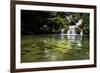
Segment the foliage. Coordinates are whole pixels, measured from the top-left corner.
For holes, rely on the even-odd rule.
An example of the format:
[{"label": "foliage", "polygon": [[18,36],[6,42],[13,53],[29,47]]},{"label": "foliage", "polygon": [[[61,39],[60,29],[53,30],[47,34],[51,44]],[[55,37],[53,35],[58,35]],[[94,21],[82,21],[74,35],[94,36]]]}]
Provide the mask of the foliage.
[{"label": "foliage", "polygon": [[[65,18],[65,12],[61,12],[47,11],[33,11],[29,10],[31,11],[27,10],[29,11],[25,10],[22,10],[21,13],[21,31],[22,35],[25,34],[25,35],[28,34],[28,35],[31,34],[41,34],[52,33],[50,34],[56,33],[60,33],[62,27],[63,28],[68,28],[68,25],[71,25],[67,22],[69,21]],[[83,29],[83,33],[87,35],[89,35],[89,15],[90,17],[89,13],[84,13],[70,12],[72,16],[74,19],[74,20],[76,24],[81,17],[83,20],[83,22],[81,26],[80,24],[80,28]],[[78,34],[80,31],[78,28],[77,30]]]},{"label": "foliage", "polygon": [[83,21],[82,25],[78,26],[81,28],[76,28],[76,32],[79,33],[80,33],[80,29],[84,30],[83,31],[84,36],[85,35],[89,35],[89,25],[90,27],[89,22],[90,17],[89,13],[72,13],[72,16],[75,17],[75,16],[78,17],[74,20],[77,22],[80,18],[84,20]]},{"label": "foliage", "polygon": [[[22,10],[21,13],[21,21],[22,19],[21,26],[22,31],[21,29],[22,34],[33,34],[31,33],[36,34],[40,33],[38,34],[43,33],[59,33],[61,28],[64,27],[68,26],[67,25],[67,22],[63,14],[63,11],[62,13],[60,12],[51,12],[45,11],[47,12],[43,11],[32,11]],[[46,24],[48,28],[47,31],[45,27],[43,30],[39,28],[43,28]]]},{"label": "foliage", "polygon": [[88,17],[90,17],[89,13],[85,14],[83,16],[83,23],[82,27],[84,34],[89,35],[89,28],[90,24],[89,26],[90,21],[89,23],[90,18]]}]

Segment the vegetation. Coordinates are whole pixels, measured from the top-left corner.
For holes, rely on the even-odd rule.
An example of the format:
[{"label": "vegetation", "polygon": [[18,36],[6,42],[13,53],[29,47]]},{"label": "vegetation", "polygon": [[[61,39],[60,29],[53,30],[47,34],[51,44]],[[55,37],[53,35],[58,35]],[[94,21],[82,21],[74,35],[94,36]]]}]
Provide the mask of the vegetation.
[{"label": "vegetation", "polygon": [[[89,13],[80,13],[70,12],[74,19],[74,17],[76,17],[74,21],[77,22],[81,17],[83,20],[83,22],[81,26],[80,27],[83,31],[83,39],[79,41],[75,40],[77,41],[74,40],[74,43],[70,43],[73,41],[71,39],[70,42],[67,38],[67,36],[63,39],[61,39],[61,35],[58,35],[61,33],[61,29],[64,28],[68,29],[70,24],[66,18],[65,17],[65,12],[43,11],[37,11],[25,10],[21,10],[21,62],[36,62],[53,61],[57,61],[74,60],[78,60],[89,59],[89,15],[90,17]],[[76,29],[78,34],[80,31],[80,29]]]},{"label": "vegetation", "polygon": [[[46,33],[44,34],[49,33],[49,34],[52,33],[50,34],[56,33],[60,33],[62,27],[63,28],[68,28],[68,25],[71,25],[67,22],[69,21],[65,18],[65,12],[57,12],[43,11],[33,11],[29,10],[31,11],[27,10],[29,11],[25,10],[22,10],[21,13],[21,21],[22,19],[21,25],[21,29],[22,35],[33,34],[41,34]],[[81,26],[79,27],[83,29],[83,33],[86,35],[89,35],[89,15],[90,17],[89,13],[72,13],[70,12],[73,17],[76,17],[75,20],[76,23],[81,17],[83,20],[83,22]],[[78,30],[77,30],[78,32],[80,31]]]}]

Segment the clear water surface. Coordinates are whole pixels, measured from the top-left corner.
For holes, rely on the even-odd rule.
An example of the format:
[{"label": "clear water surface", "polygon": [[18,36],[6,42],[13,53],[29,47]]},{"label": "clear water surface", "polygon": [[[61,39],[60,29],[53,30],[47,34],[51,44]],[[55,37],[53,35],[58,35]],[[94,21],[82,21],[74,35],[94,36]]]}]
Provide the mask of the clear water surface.
[{"label": "clear water surface", "polygon": [[77,60],[84,60],[89,59],[89,36],[84,36],[76,35],[78,36],[74,35],[70,36],[66,35],[54,34],[45,34],[41,35],[26,35],[21,37],[21,61],[22,63],[33,62],[40,62],[55,61],[62,61]]}]

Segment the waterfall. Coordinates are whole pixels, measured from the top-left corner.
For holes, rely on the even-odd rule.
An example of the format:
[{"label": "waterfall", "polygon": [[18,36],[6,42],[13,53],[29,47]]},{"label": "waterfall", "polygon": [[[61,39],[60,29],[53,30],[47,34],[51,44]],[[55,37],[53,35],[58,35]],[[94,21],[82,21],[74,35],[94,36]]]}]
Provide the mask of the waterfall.
[{"label": "waterfall", "polygon": [[75,24],[78,26],[82,24],[83,20],[84,19],[79,19],[79,21]]},{"label": "waterfall", "polygon": [[[75,23],[75,18],[76,18],[78,17],[73,18],[73,17],[70,13],[66,13],[65,16],[66,20],[67,19],[69,24],[72,24],[68,26],[70,27],[69,28],[67,32],[65,34],[65,28],[62,28],[61,31],[61,39],[64,39],[67,34],[68,39],[72,39],[74,41],[76,39],[76,35],[81,35],[82,37],[83,33],[82,29],[78,26],[82,25],[83,19],[80,18],[77,23],[76,21]],[[80,34],[77,34],[76,32],[76,28],[80,29]],[[73,21],[74,25],[72,23]]]},{"label": "waterfall", "polygon": [[83,35],[83,31],[81,29],[80,35]]},{"label": "waterfall", "polygon": [[65,30],[63,27],[61,30],[61,35],[63,35]]},{"label": "waterfall", "polygon": [[65,32],[64,34],[65,28],[62,28],[61,31],[61,35],[77,35],[76,30],[74,29],[78,28],[81,29],[80,30],[81,32],[80,31],[80,35],[83,35],[83,32],[81,28],[79,28],[79,26],[80,25],[82,24],[83,20],[82,19],[78,19],[80,20],[76,23],[74,24],[76,25],[69,25],[69,28],[66,34]]},{"label": "waterfall", "polygon": [[69,26],[69,28],[67,32],[67,35],[76,35],[76,31],[75,30],[76,26]]},{"label": "waterfall", "polygon": [[[65,16],[65,17],[70,25],[68,26],[69,28],[67,32],[65,34],[65,28],[62,28],[61,31],[61,39],[64,39],[65,41],[66,36],[68,41],[70,44],[75,44],[79,47],[76,49],[81,49],[82,43],[81,44],[83,32],[83,30],[78,26],[82,25],[83,19],[80,18],[77,23],[76,21],[75,23],[75,18],[77,18],[76,16],[74,19],[72,15],[67,13]],[[79,35],[78,33],[77,35],[76,29],[77,27],[80,31]],[[72,24],[72,22],[73,22],[73,23]]]}]

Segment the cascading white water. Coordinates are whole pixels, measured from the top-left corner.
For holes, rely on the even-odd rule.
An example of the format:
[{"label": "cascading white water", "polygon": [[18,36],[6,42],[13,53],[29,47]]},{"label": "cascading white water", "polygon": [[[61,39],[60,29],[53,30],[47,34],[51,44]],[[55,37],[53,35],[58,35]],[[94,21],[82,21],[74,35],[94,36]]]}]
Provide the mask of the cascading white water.
[{"label": "cascading white water", "polygon": [[[79,19],[77,23],[74,24],[76,25],[69,25],[69,28],[67,32],[65,34],[65,28],[62,28],[61,31],[61,39],[65,39],[65,36],[67,36],[68,42],[71,43],[77,43],[77,46],[80,47],[81,47],[82,44],[81,43],[83,32],[81,28],[79,26],[82,24],[83,20],[84,19]],[[72,18],[73,20],[72,15],[68,15],[70,16],[65,16],[67,19],[70,24],[71,22]],[[77,34],[76,29],[76,28],[80,29],[80,34]]]},{"label": "cascading white water", "polygon": [[61,35],[63,35],[65,30],[63,27],[61,30]]},{"label": "cascading white water", "polygon": [[75,30],[76,26],[69,26],[69,28],[67,32],[67,35],[76,35],[76,31]]},{"label": "cascading white water", "polygon": [[78,28],[81,29],[80,30],[80,32],[81,30],[80,35],[83,35],[83,32],[81,28],[79,28],[80,27],[78,26],[82,24],[83,20],[81,19],[75,24],[77,25],[69,25],[69,28],[66,34],[65,32],[64,34],[65,28],[62,28],[61,31],[61,35],[77,35],[76,30],[74,29]]},{"label": "cascading white water", "polygon": [[83,35],[83,31],[81,29],[80,35]]}]

